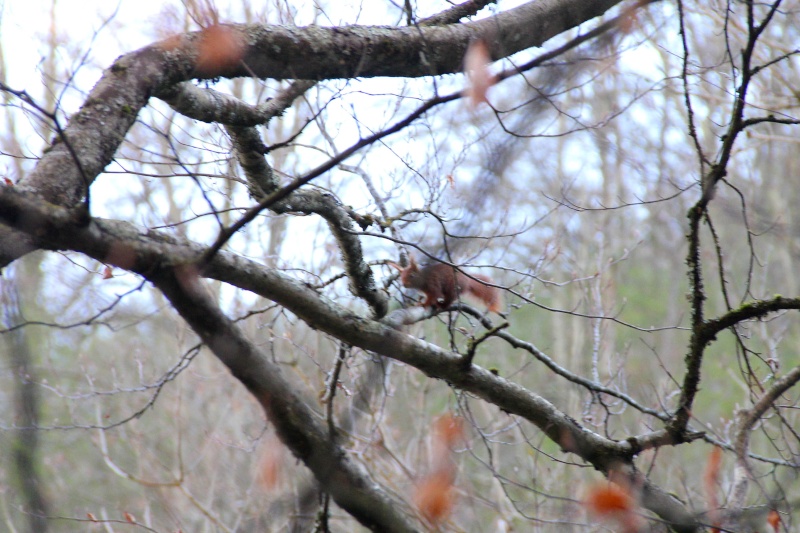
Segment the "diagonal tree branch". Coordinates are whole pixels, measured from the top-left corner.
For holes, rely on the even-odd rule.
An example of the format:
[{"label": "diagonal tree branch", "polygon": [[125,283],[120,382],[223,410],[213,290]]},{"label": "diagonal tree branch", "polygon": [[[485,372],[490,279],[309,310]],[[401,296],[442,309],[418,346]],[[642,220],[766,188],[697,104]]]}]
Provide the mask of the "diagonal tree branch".
[{"label": "diagonal tree branch", "polygon": [[[270,207],[275,213],[301,212],[318,214],[326,220],[331,231],[339,245],[353,294],[365,300],[371,307],[376,318],[380,318],[386,314],[388,307],[387,297],[376,284],[371,270],[364,259],[363,252],[360,240],[354,229],[353,221],[347,211],[334,195],[317,191],[296,191],[282,200],[274,203]],[[236,155],[244,171],[254,197],[259,201],[279,188],[274,175],[263,154],[263,143],[256,128],[229,127],[225,128],[231,137]]]},{"label": "diagonal tree branch", "polygon": [[258,105],[252,105],[235,97],[209,88],[203,89],[189,82],[183,82],[167,88],[160,93],[159,97],[180,113],[190,118],[209,123],[220,123],[231,126],[244,127],[266,124],[273,118],[280,116],[290,107],[293,101],[317,83],[309,80],[297,80],[284,90],[275,98]]},{"label": "diagonal tree branch", "polygon": [[[486,19],[470,23],[397,28],[356,26],[343,28],[228,25],[232,41],[241,44],[239,61],[230,61],[213,71],[198,72],[198,60],[205,33],[195,32],[157,43],[121,57],[105,71],[79,111],[72,117],[64,132],[70,147],[56,139],[43,156],[32,173],[21,182],[21,186],[36,193],[49,202],[64,206],[74,206],[86,195],[86,189],[110,162],[128,131],[151,96],[163,94],[173,98],[175,85],[197,77],[205,79],[240,76],[281,79],[320,79],[380,76],[416,77],[460,72],[465,51],[473,39],[481,37],[490,44],[493,59],[498,59],[527,48],[540,45],[554,36],[602,14],[622,0],[600,0],[588,3],[581,0],[543,0],[529,3]],[[31,249],[29,238],[3,231],[0,235],[0,268]],[[70,148],[77,154],[78,162],[73,158]]]},{"label": "diagonal tree branch", "polygon": [[[607,474],[625,465],[631,481],[641,485],[641,480],[632,465],[632,459],[640,449],[636,441],[615,441],[592,432],[542,397],[477,365],[464,369],[461,355],[447,351],[376,321],[358,315],[321,296],[305,285],[279,272],[233,254],[221,252],[213,256],[203,271],[204,275],[255,293],[281,304],[313,327],[351,345],[389,357],[413,366],[432,377],[442,379],[495,405],[504,411],[520,416],[533,423],[565,452],[573,453]],[[0,188],[0,221],[38,237],[40,246],[57,249],[68,248],[140,274],[152,280],[164,291],[184,317],[251,392],[271,387],[270,382],[254,383],[253,372],[261,372],[262,365],[238,331],[232,332],[218,310],[211,314],[215,319],[206,324],[208,309],[197,318],[192,315],[192,305],[203,306],[199,303],[189,304],[195,293],[184,295],[172,267],[177,268],[181,278],[194,275],[186,274],[186,265],[193,265],[208,252],[205,247],[156,231],[142,231],[127,223],[94,219],[87,225],[75,224],[68,210],[42,202],[10,187]],[[653,485],[646,483],[643,487],[643,504],[680,531],[692,531],[696,529],[682,504]],[[387,316],[386,322],[397,323],[394,313]],[[328,432],[323,426],[319,431],[324,435]],[[316,474],[315,465],[307,463]],[[330,475],[326,470],[319,475]]]},{"label": "diagonal tree branch", "polygon": [[743,409],[736,414],[736,432],[734,438],[734,449],[736,456],[736,464],[734,472],[734,478],[730,508],[738,512],[744,508],[748,484],[751,477],[751,472],[747,459],[750,433],[752,428],[767,410],[774,407],[774,402],[790,388],[800,382],[800,367],[795,367],[785,375],[778,379],[774,383],[750,409]]},{"label": "diagonal tree branch", "polygon": [[164,294],[201,339],[261,404],[282,441],[312,472],[321,485],[339,505],[372,531],[411,532],[417,529],[401,511],[401,502],[394,501],[340,448],[330,434],[320,415],[311,411],[306,402],[295,393],[292,387],[283,377],[279,367],[245,337],[239,329],[221,311],[211,299],[191,267],[158,268],[150,274],[150,279]]}]

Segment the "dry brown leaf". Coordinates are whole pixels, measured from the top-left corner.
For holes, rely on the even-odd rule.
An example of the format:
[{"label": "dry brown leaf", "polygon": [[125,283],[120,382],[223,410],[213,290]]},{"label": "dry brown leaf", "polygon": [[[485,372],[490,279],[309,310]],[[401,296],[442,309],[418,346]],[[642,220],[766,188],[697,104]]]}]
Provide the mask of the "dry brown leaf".
[{"label": "dry brown leaf", "polygon": [[491,60],[489,48],[484,40],[480,39],[471,43],[465,55],[464,62],[464,67],[468,80],[468,86],[465,92],[473,108],[478,106],[481,103],[489,103],[487,99],[488,89],[496,83],[496,77],[490,73],[489,67]]},{"label": "dry brown leaf", "polygon": [[259,463],[259,473],[258,480],[262,487],[268,490],[274,489],[278,484],[281,478],[282,468],[281,464],[282,450],[282,444],[277,439],[273,438],[265,442],[265,447]]},{"label": "dry brown leaf", "polygon": [[418,485],[415,500],[417,507],[424,518],[434,525],[438,524],[447,518],[453,510],[454,498],[452,483],[452,473],[445,471],[439,471],[427,477],[423,482]]},{"label": "dry brown leaf", "polygon": [[446,414],[438,418],[434,424],[434,437],[445,446],[450,447],[456,444],[463,439],[464,434],[463,419],[450,414]]},{"label": "dry brown leaf", "polygon": [[640,530],[641,520],[636,511],[637,507],[636,498],[632,495],[630,490],[614,483],[606,482],[594,486],[589,489],[584,500],[584,504],[589,512],[596,516],[617,522],[625,533],[634,533]]},{"label": "dry brown leaf", "polygon": [[768,514],[767,518],[767,522],[773,529],[777,533],[779,532],[779,528],[781,523],[780,515],[775,509],[771,509]]},{"label": "dry brown leaf", "polygon": [[721,448],[714,446],[711,451],[704,472],[704,486],[706,498],[709,510],[709,515],[712,525],[711,532],[718,532],[719,519],[718,510],[719,506],[717,496],[717,488],[722,456],[722,452]]}]

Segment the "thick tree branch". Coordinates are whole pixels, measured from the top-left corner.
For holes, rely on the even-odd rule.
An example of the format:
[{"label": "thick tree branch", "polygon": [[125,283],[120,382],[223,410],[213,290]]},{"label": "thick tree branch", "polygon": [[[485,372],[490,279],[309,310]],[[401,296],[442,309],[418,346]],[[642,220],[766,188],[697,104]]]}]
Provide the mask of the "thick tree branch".
[{"label": "thick tree branch", "polygon": [[[331,194],[314,190],[312,191],[296,191],[270,207],[275,213],[301,212],[318,214],[325,219],[340,248],[343,260],[350,282],[351,291],[369,304],[375,317],[379,318],[386,314],[388,307],[387,297],[376,285],[372,271],[364,259],[361,241],[354,230],[353,221],[339,200]],[[245,173],[252,194],[258,201],[277,190],[279,185],[275,179],[271,167],[266,163],[261,137],[255,128],[226,127],[231,137],[237,157]]]},{"label": "thick tree branch", "polygon": [[[157,43],[121,57],[105,72],[79,111],[71,119],[64,133],[80,159],[78,165],[64,144],[56,140],[31,174],[20,184],[49,202],[65,206],[75,206],[86,193],[86,189],[110,162],[120,144],[150,96],[163,93],[169,97],[176,96],[172,86],[196,77],[202,78],[249,76],[279,79],[315,79],[381,76],[416,77],[461,72],[464,54],[473,38],[481,37],[490,43],[493,58],[497,59],[543,43],[554,36],[602,14],[622,0],[600,0],[588,3],[581,0],[540,0],[477,22],[439,26],[420,26],[399,28],[351,26],[343,28],[230,25],[231,40],[241,45],[239,61],[222,62],[218,70],[198,72],[198,60],[204,33],[196,32]],[[0,268],[31,248],[29,240],[21,235],[4,232],[0,232]]]},{"label": "thick tree branch", "polygon": [[[622,0],[599,0],[589,3],[578,0],[538,0],[478,21],[443,25],[423,25],[412,27],[354,26],[330,28],[317,26],[299,27],[260,25],[227,25],[233,33],[230,39],[243,43],[241,60],[220,65],[214,72],[205,73],[205,77],[251,77],[281,79],[330,79],[383,76],[400,77],[418,77],[459,72],[463,69],[463,58],[471,41],[479,36],[488,42],[493,60],[499,59],[529,48],[539,46],[549,39],[584,22],[601,15]],[[180,62],[175,65],[187,78],[196,77],[197,42],[203,39],[202,32],[196,32],[169,41],[161,46],[170,50]]]},{"label": "thick tree branch", "polygon": [[274,117],[282,115],[291,105],[294,100],[306,92],[309,88],[314,86],[316,82],[308,80],[299,80],[294,82],[276,97],[254,106],[233,96],[210,89],[203,89],[189,82],[185,82],[174,85],[160,92],[158,96],[181,114],[193,119],[209,123],[219,123],[230,126],[245,127],[266,124]]},{"label": "thick tree branch", "polygon": [[236,325],[231,322],[212,301],[191,267],[165,267],[150,273],[150,278],[203,341],[260,403],[284,444],[310,469],[325,491],[329,493],[338,504],[365,526],[374,531],[412,532],[417,529],[400,510],[400,502],[394,501],[372,481],[364,470],[352,462],[331,436],[319,413],[314,413],[283,377],[279,367],[245,337]]},{"label": "thick tree branch", "polygon": [[[415,367],[432,377],[442,379],[495,405],[506,412],[520,416],[533,423],[564,451],[574,453],[605,474],[622,464],[629,464],[638,449],[631,442],[611,440],[588,430],[542,397],[475,364],[465,371],[461,356],[396,330],[382,323],[367,319],[324,298],[303,284],[277,271],[232,254],[221,252],[213,256],[203,271],[205,275],[260,295],[284,306],[310,325],[351,345],[395,359]],[[204,247],[160,232],[139,230],[127,223],[95,219],[88,225],[75,224],[69,211],[55,206],[48,206],[36,198],[29,198],[10,187],[0,188],[0,220],[38,237],[40,245],[47,248],[68,248],[148,277],[165,275],[169,268],[195,264],[208,251]],[[684,524],[674,509],[661,518],[676,524]],[[197,325],[198,332],[205,340],[212,325]],[[665,504],[663,495],[656,498],[661,506],[654,506],[653,511],[662,514]],[[252,375],[244,373],[243,383],[251,389],[259,385],[251,383]],[[168,278],[165,290],[176,290]],[[680,510],[681,506],[675,499],[670,505]],[[184,304],[176,300],[175,306]]]},{"label": "thick tree branch", "polygon": [[462,19],[475,15],[482,9],[490,4],[496,3],[496,0],[470,0],[429,17],[423,19],[418,22],[419,25],[429,25],[427,26],[450,24],[457,22]]}]

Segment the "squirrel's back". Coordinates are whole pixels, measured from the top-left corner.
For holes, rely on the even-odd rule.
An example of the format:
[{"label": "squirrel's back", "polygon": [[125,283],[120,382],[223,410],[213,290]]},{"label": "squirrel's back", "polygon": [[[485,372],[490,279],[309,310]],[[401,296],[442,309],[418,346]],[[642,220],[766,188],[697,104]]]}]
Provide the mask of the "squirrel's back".
[{"label": "squirrel's back", "polygon": [[411,257],[409,266],[403,269],[399,267],[401,272],[401,282],[405,287],[415,289],[424,293],[426,297],[421,305],[445,309],[458,299],[461,294],[470,294],[485,303],[490,311],[500,312],[500,302],[499,293],[495,287],[485,284],[493,281],[485,275],[473,275],[469,276],[449,265],[441,263],[437,263],[420,268]]}]

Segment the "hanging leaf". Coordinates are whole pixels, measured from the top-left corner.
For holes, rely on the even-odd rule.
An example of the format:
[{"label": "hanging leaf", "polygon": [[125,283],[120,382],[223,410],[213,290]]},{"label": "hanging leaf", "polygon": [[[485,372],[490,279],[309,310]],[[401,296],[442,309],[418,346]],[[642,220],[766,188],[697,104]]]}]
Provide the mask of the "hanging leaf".
[{"label": "hanging leaf", "polygon": [[482,103],[489,103],[487,99],[487,93],[489,88],[496,83],[496,79],[489,70],[489,66],[491,59],[489,49],[485,41],[481,39],[471,43],[465,55],[464,62],[464,67],[468,80],[468,87],[464,92],[473,108]]}]

